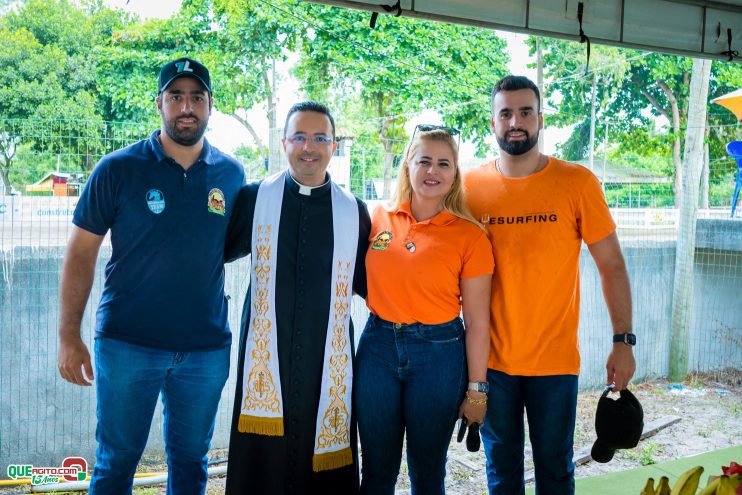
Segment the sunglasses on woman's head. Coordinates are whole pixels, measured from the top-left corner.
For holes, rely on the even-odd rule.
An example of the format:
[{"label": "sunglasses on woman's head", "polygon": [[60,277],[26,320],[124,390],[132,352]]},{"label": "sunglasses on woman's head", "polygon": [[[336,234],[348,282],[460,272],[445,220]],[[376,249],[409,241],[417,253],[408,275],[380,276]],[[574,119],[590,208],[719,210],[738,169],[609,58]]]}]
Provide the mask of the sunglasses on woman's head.
[{"label": "sunglasses on woman's head", "polygon": [[[461,146],[460,145],[460,132],[458,129],[451,127],[432,124],[418,124],[414,129],[412,138],[410,143],[414,143],[417,131],[423,132],[427,132],[439,130],[444,132],[452,137],[456,136],[457,147]],[[409,147],[408,152],[409,154]]]},{"label": "sunglasses on woman's head", "polygon": [[427,132],[432,131],[439,130],[443,131],[447,133],[451,136],[456,136],[460,134],[460,132],[458,129],[451,127],[432,124],[419,124],[415,127],[415,131],[413,133],[413,139],[415,134],[418,130],[421,132]]}]

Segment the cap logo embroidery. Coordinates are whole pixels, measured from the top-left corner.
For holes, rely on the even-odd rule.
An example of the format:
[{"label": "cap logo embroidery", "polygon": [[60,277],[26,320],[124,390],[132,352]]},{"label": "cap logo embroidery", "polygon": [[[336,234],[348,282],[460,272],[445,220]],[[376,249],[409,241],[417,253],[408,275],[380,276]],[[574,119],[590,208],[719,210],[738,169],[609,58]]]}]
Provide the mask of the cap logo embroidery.
[{"label": "cap logo embroidery", "polygon": [[225,207],[225,201],[223,192],[217,188],[212,188],[209,192],[208,197],[208,201],[207,206],[209,212],[224,216],[226,208]]},{"label": "cap logo embroidery", "polygon": [[175,64],[177,68],[177,72],[179,73],[184,72],[193,72],[193,70],[190,66],[190,61],[187,60],[183,62],[178,62]]},{"label": "cap logo embroidery", "polygon": [[165,201],[163,193],[159,190],[155,189],[150,189],[146,194],[146,199],[148,207],[153,213],[158,214],[162,213],[165,208]]},{"label": "cap logo embroidery", "polygon": [[372,250],[386,250],[391,242],[393,236],[390,231],[381,231],[375,238],[372,244]]}]

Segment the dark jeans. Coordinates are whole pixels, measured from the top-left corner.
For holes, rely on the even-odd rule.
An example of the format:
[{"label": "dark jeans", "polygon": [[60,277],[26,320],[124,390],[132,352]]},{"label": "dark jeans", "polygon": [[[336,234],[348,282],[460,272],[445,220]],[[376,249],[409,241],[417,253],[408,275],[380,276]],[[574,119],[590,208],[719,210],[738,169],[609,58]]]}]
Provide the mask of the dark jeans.
[{"label": "dark jeans", "polygon": [[435,495],[445,493],[444,481],[447,451],[466,387],[467,377],[463,324],[459,318],[443,324],[435,325],[414,324],[406,325],[390,323],[372,314],[360,339],[356,360],[354,394],[361,442],[362,474],[361,494],[393,495],[400,467],[403,441],[406,429],[407,443],[407,460],[413,495]]},{"label": "dark jeans", "polygon": [[487,476],[490,495],[524,495],[524,435],[523,410],[526,409],[535,468],[536,495],[573,495],[574,489],[573,439],[575,425],[578,377],[574,375],[536,376],[514,376],[490,369],[487,375],[489,384],[488,405],[485,422],[481,430],[481,435],[487,459]]},{"label": "dark jeans", "polygon": [[199,352],[174,352],[140,346],[112,339],[95,339],[95,381],[97,397],[97,419],[96,438],[99,444],[89,493],[111,495],[132,494],[133,477],[139,460],[146,444],[155,407],[160,394],[163,402],[165,447],[168,467],[167,494],[204,494],[207,481],[207,455],[213,432],[218,403],[229,372],[230,348]]}]

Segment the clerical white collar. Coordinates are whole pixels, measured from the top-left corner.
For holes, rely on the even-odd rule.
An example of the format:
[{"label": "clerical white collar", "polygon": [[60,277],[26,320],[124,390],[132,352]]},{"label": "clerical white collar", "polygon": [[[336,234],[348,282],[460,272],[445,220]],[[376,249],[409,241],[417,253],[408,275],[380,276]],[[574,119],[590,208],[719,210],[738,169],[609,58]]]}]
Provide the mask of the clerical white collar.
[{"label": "clerical white collar", "polygon": [[314,189],[320,188],[327,185],[330,181],[329,176],[326,175],[328,178],[326,182],[320,185],[314,186],[307,186],[300,183],[292,176],[290,172],[287,172],[289,176],[292,180],[299,188],[299,193],[307,196],[311,196],[313,188]]}]

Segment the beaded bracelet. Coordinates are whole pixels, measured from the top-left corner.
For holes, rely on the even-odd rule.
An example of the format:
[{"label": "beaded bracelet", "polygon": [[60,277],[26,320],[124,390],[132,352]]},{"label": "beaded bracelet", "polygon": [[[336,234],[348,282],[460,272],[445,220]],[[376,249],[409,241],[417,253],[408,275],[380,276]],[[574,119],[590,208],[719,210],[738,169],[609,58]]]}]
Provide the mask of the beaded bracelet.
[{"label": "beaded bracelet", "polygon": [[467,391],[466,396],[466,398],[468,402],[474,405],[486,405],[487,403],[487,398],[486,394],[482,399],[476,399],[471,397]]}]

